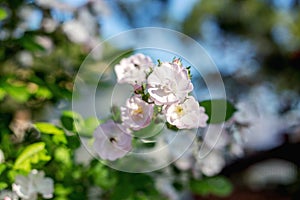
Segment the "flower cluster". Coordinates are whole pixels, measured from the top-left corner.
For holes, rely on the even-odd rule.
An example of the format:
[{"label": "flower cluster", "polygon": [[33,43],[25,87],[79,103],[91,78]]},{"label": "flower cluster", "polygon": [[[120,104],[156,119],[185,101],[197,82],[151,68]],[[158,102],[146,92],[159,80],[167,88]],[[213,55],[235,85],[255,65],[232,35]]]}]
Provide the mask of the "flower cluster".
[{"label": "flower cluster", "polygon": [[118,83],[124,83],[132,85],[134,92],[132,96],[127,100],[125,105],[120,108],[121,123],[117,123],[111,120],[99,126],[94,133],[95,140],[94,144],[94,148],[97,154],[103,159],[113,160],[125,156],[127,152],[131,150],[131,133],[149,126],[151,122],[159,116],[165,120],[168,126],[177,129],[192,129],[202,127],[206,127],[208,118],[205,111],[191,94],[194,88],[191,79],[189,69],[184,67],[180,59],[175,59],[171,62],[161,62],[157,65],[154,64],[150,57],[142,54],[136,54],[122,60],[115,67],[115,71]]},{"label": "flower cluster", "polygon": [[16,176],[15,181],[12,185],[12,191],[8,190],[4,190],[0,192],[0,199],[9,200],[17,200],[20,198],[23,200],[31,199],[29,200],[35,200],[39,198],[38,195],[41,194],[44,199],[49,199],[53,198],[54,187],[54,183],[52,179],[47,177],[44,177],[44,173],[45,172],[34,169],[27,175],[29,176],[18,175]]}]

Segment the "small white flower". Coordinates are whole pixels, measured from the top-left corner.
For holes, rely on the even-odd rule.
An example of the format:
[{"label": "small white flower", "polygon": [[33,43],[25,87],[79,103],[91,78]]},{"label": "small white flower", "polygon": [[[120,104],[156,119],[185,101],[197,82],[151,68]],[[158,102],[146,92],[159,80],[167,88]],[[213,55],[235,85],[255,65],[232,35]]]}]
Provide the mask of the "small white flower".
[{"label": "small white flower", "polygon": [[5,157],[3,152],[0,148],[0,164],[3,163],[4,163],[5,159]]},{"label": "small white flower", "polygon": [[146,127],[147,126],[151,123],[151,120],[153,115],[153,111],[154,105],[148,103],[143,100],[142,99],[140,95],[135,95],[127,100],[126,105],[126,107],[121,107],[121,114],[123,123],[125,126],[134,130],[139,130]]},{"label": "small white flower", "polygon": [[0,199],[3,200],[17,200],[19,199],[16,193],[8,190],[2,190],[0,193]]},{"label": "small white flower", "polygon": [[15,191],[17,195],[23,199],[28,199],[33,200],[37,199],[37,194],[41,194],[43,198],[48,199],[52,198],[53,196],[54,187],[53,180],[50,178],[45,178],[44,176],[44,172],[42,171],[38,172],[37,170],[32,170],[28,176],[18,175],[16,177],[15,182],[13,185],[13,191]]},{"label": "small white flower", "polygon": [[[203,174],[207,176],[213,176],[217,174],[222,170],[225,165],[225,161],[221,152],[217,150],[212,150],[203,158],[198,158],[197,161],[196,168],[200,169]],[[207,148],[206,152],[208,150]]]},{"label": "small white flower", "polygon": [[146,56],[142,54],[136,54],[127,58],[123,58],[120,62],[120,63],[115,66],[115,72],[119,83],[128,83],[134,86],[138,85],[139,86],[146,81],[146,77],[150,70],[154,65],[150,57]]},{"label": "small white flower", "polygon": [[222,150],[224,148],[231,143],[230,138],[225,126],[226,125],[220,124],[210,124],[205,131],[204,142],[209,148],[214,148]]},{"label": "small white flower", "polygon": [[131,143],[132,137],[128,131],[122,126],[124,125],[116,124],[114,121],[110,120],[103,124],[102,124],[95,130],[94,135],[95,140],[94,143],[94,149],[99,156],[103,159],[111,160],[112,161],[125,156],[131,149],[132,148]]},{"label": "small white flower", "polygon": [[90,35],[87,31],[85,26],[80,22],[75,20],[70,20],[72,21],[68,21],[63,24],[62,28],[64,32],[67,36],[72,42],[81,44],[84,43],[88,42],[90,39]]},{"label": "small white flower", "polygon": [[148,86],[148,91],[150,95],[154,102],[158,105],[168,105],[184,100],[185,97],[187,97],[188,93],[193,90],[193,86],[188,76],[188,71],[180,65],[176,63],[172,63],[164,62],[158,67],[154,68],[153,72],[149,76],[147,80]]},{"label": "small white flower", "polygon": [[205,110],[203,107],[199,106],[199,104],[195,99],[194,97],[190,96],[186,99],[186,100],[181,103],[175,103],[171,105],[166,108],[166,118],[169,123],[176,126],[177,128],[182,129],[189,129],[193,128],[204,127],[207,125],[206,121],[208,120],[208,116],[205,114]]}]

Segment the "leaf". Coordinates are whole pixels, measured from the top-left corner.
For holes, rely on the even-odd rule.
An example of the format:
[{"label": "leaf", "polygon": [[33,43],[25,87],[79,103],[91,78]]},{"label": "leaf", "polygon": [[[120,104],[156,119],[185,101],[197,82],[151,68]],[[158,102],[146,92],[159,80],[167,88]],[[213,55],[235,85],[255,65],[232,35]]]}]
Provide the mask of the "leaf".
[{"label": "leaf", "polygon": [[3,88],[9,95],[10,96],[15,100],[21,103],[27,102],[30,97],[30,94],[26,87],[27,86],[21,86],[5,84],[4,83]]},{"label": "leaf", "polygon": [[90,117],[84,120],[84,127],[81,133],[79,134],[82,136],[92,136],[94,131],[100,124],[104,122],[105,121],[100,120],[100,122],[97,118],[93,117]]},{"label": "leaf", "polygon": [[70,155],[70,150],[64,147],[57,147],[59,148],[55,149],[54,156],[55,160],[62,163],[66,166],[70,167],[72,163]]},{"label": "leaf", "polygon": [[232,117],[232,116],[237,109],[235,108],[233,104],[228,101],[224,99],[216,99],[212,100],[207,100],[200,102],[200,105],[205,108],[205,113],[209,116],[208,123],[221,123],[228,120],[228,119]]},{"label": "leaf", "polygon": [[71,136],[67,136],[68,147],[71,149],[75,149],[79,148],[81,144],[80,141],[80,140],[77,135],[73,135]]},{"label": "leaf", "polygon": [[0,176],[6,168],[6,165],[2,163],[1,165],[0,163]]},{"label": "leaf", "polygon": [[64,132],[61,128],[57,127],[54,125],[49,123],[43,122],[37,122],[39,123],[35,123],[36,128],[41,132],[45,134],[62,135],[64,134]]},{"label": "leaf", "polygon": [[113,105],[111,109],[112,116],[112,120],[116,122],[117,123],[122,123],[121,116],[121,112],[119,107],[114,105]]},{"label": "leaf", "polygon": [[233,187],[229,180],[224,177],[220,176],[215,176],[217,177],[210,177],[199,180],[192,180],[190,183],[190,187],[191,191],[197,194],[204,196],[209,195],[209,194],[221,197],[229,196],[233,189]]},{"label": "leaf", "polygon": [[0,182],[0,191],[8,187],[8,184],[4,182]]},{"label": "leaf", "polygon": [[17,158],[14,164],[14,169],[19,169],[28,172],[31,170],[31,164],[36,164],[40,162],[41,161],[48,161],[52,158],[48,155],[47,156],[47,151],[45,148],[45,143],[43,142],[39,142],[30,145],[25,148]]},{"label": "leaf", "polygon": [[42,46],[36,42],[34,36],[32,35],[27,35],[29,34],[25,35],[21,38],[20,37],[19,43],[26,49],[33,52],[38,51],[43,51],[45,50],[43,46]]},{"label": "leaf", "polygon": [[0,101],[2,101],[6,95],[7,94],[5,90],[2,88],[0,88]]},{"label": "leaf", "polygon": [[54,143],[58,145],[61,144],[67,144],[68,142],[66,136],[67,135],[63,135],[59,134],[61,135],[53,135],[52,139]]},{"label": "leaf", "polygon": [[4,8],[0,8],[0,21],[6,19],[8,15],[5,9]]},{"label": "leaf", "polygon": [[35,97],[46,99],[51,99],[53,96],[51,92],[48,88],[44,87],[42,87],[40,86],[37,91],[35,95],[37,96]]},{"label": "leaf", "polygon": [[75,132],[80,132],[82,129],[84,125],[84,121],[80,114],[77,113],[72,111],[64,111],[61,116],[60,119],[63,126],[65,128],[70,131]]}]

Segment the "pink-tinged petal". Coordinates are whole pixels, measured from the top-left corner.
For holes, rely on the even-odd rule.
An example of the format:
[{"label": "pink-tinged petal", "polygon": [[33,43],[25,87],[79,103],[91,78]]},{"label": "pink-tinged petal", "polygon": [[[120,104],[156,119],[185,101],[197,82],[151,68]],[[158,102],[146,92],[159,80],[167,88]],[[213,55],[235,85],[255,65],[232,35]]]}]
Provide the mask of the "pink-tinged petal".
[{"label": "pink-tinged petal", "polygon": [[193,86],[190,80],[187,75],[187,70],[181,66],[175,64],[164,62],[158,67],[154,68],[153,72],[149,76],[147,80],[148,87],[148,91],[152,100],[158,105],[170,105],[176,102],[179,102],[185,99],[189,92],[193,91]]},{"label": "pink-tinged petal", "polygon": [[93,146],[94,144],[94,149],[97,154],[103,159],[110,160],[112,161],[125,156],[131,149],[132,148],[131,143],[132,137],[130,134],[123,125],[117,124],[111,120],[110,120],[103,124],[102,124],[95,130],[94,135],[95,140]]},{"label": "pink-tinged petal", "polygon": [[204,108],[200,107],[198,102],[192,96],[188,96],[186,100],[181,103],[175,103],[167,107],[165,113],[167,121],[171,124],[175,126],[180,129],[189,129],[207,126],[206,121],[208,120],[208,116],[204,113]]},{"label": "pink-tinged petal", "polygon": [[147,74],[154,65],[150,57],[146,56],[142,54],[136,54],[126,58],[122,59],[119,64],[118,63],[115,67],[115,72],[117,77],[117,81],[120,83],[127,83],[132,85],[135,87],[141,86],[143,84],[142,83],[146,82],[146,76]]},{"label": "pink-tinged petal", "polygon": [[126,101],[126,105],[125,107],[121,107],[121,115],[123,123],[125,126],[133,130],[139,130],[148,126],[151,122],[153,114],[153,111],[154,105],[148,103],[143,100],[142,99],[140,95],[134,95],[134,96],[130,98]]}]

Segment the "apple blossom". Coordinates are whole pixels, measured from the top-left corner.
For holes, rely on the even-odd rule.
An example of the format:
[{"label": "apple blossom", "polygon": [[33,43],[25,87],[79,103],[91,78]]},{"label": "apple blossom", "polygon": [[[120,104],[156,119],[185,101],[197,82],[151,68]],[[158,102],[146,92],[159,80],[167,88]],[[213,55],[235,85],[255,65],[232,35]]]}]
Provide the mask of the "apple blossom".
[{"label": "apple blossom", "polygon": [[151,119],[152,119],[154,105],[148,103],[143,100],[142,99],[140,95],[134,95],[126,101],[126,105],[125,107],[121,107],[121,114],[122,120],[124,125],[134,130],[139,130],[147,126],[151,123]]},{"label": "apple blossom", "polygon": [[188,71],[180,65],[176,63],[163,62],[160,66],[156,67],[153,71],[149,76],[147,80],[148,87],[148,91],[152,100],[158,105],[169,105],[181,101],[193,90],[193,86],[188,76]]},{"label": "apple blossom", "polygon": [[5,159],[5,157],[3,152],[0,148],[0,164],[3,163],[4,163]]},{"label": "apple blossom", "polygon": [[[215,149],[210,151],[209,151],[205,157],[201,158],[197,158],[197,162],[195,168],[200,170],[204,175],[209,176],[213,176],[217,174],[222,170],[226,163],[221,151]],[[202,151],[206,152],[208,151],[208,147],[204,147],[205,150]],[[200,157],[201,152],[200,150],[199,155]]]},{"label": "apple blossom", "polygon": [[150,57],[144,55],[139,53],[131,56],[127,58],[123,58],[120,62],[120,63],[115,66],[115,71],[117,78],[118,83],[128,83],[134,86],[135,87],[141,86],[146,80],[147,73],[149,73],[151,69],[154,65]]},{"label": "apple blossom", "polygon": [[45,178],[44,176],[44,172],[42,171],[32,170],[29,174],[28,176],[18,175],[17,175],[15,179],[15,183],[13,183],[13,190],[17,195],[23,199],[27,199],[34,200],[38,198],[38,194],[42,194],[43,198],[48,199],[52,198],[53,196],[54,187],[53,180],[50,178]]},{"label": "apple blossom", "polygon": [[3,200],[18,200],[19,198],[15,192],[7,190],[2,190],[0,193],[0,199]]},{"label": "apple blossom", "polygon": [[125,156],[131,149],[131,141],[132,137],[129,132],[124,126],[120,124],[116,124],[114,121],[110,120],[103,124],[102,124],[95,130],[94,135],[95,140],[93,146],[94,144],[94,149],[99,156],[103,159],[111,160],[112,161]]},{"label": "apple blossom", "polygon": [[205,110],[203,107],[199,106],[199,104],[195,99],[194,97],[190,96],[188,98],[181,103],[175,103],[171,105],[166,108],[166,120],[171,124],[175,126],[180,129],[189,129],[193,128],[204,127],[207,125],[206,121],[208,120],[208,116],[205,114]]}]

